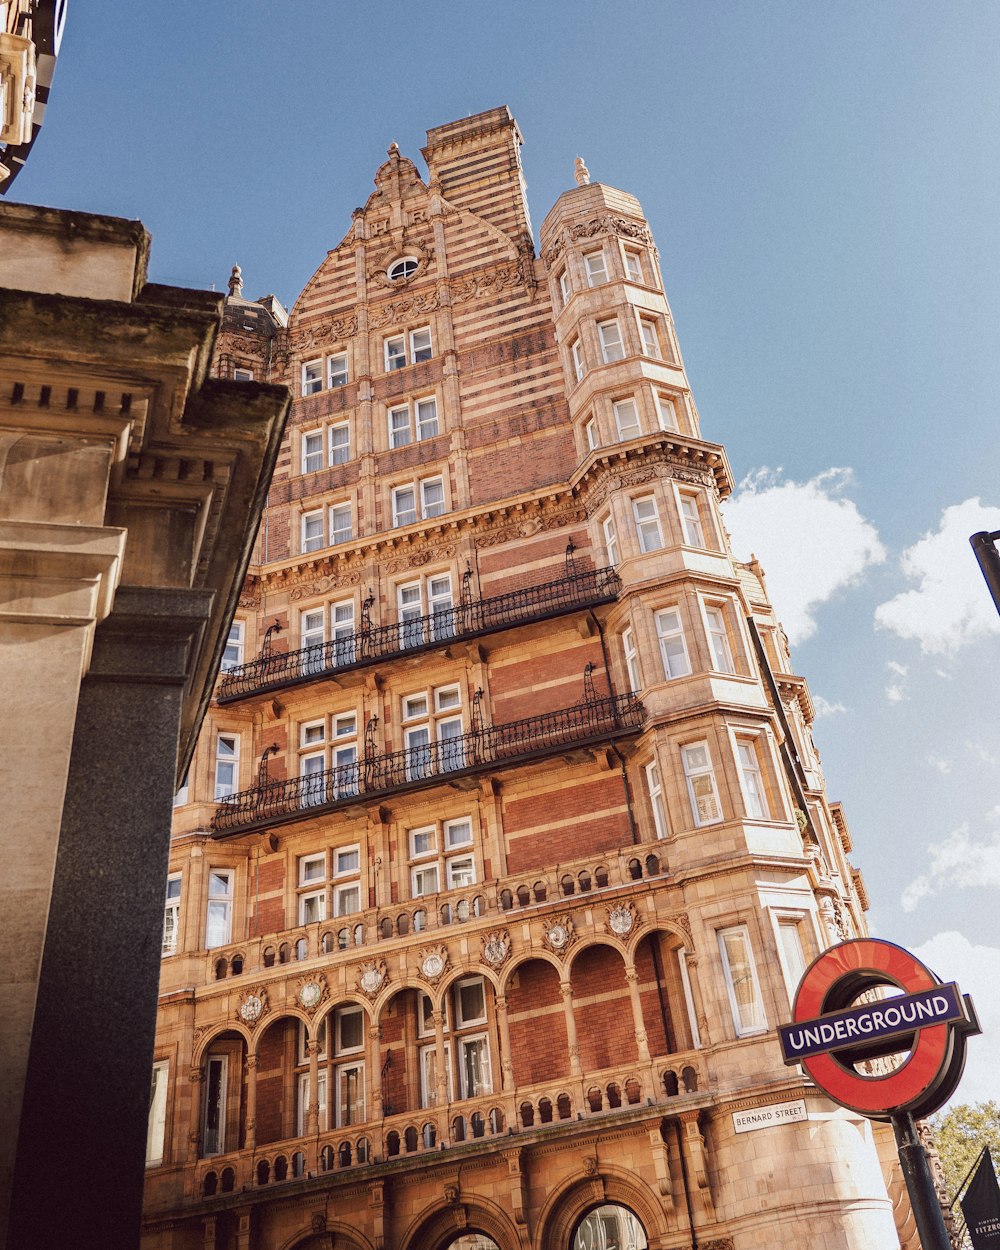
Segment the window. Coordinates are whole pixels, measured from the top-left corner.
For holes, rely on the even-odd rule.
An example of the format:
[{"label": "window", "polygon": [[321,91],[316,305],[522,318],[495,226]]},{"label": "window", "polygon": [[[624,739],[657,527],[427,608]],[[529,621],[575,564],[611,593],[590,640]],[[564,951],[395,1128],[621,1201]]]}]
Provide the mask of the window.
[{"label": "window", "polygon": [[721,806],[707,743],[702,742],[683,747],[681,752],[684,771],[695,824],[701,826],[722,820]]},{"label": "window", "polygon": [[397,587],[398,617],[401,625],[400,642],[403,647],[419,646],[427,642],[453,636],[455,629],[451,577],[449,573],[431,575],[414,582]]},{"label": "window", "polygon": [[720,605],[706,606],[704,608],[705,621],[707,626],[714,670],[721,673],[732,674],[736,672],[730,646],[724,608]]},{"label": "window", "polygon": [[617,565],[619,558],[617,535],[613,517],[610,513],[601,521],[607,560],[609,566]]},{"label": "window", "polygon": [[[433,1107],[437,1105],[437,1092],[438,1070],[436,1044],[420,1047],[421,1103],[422,1107]],[[446,1097],[450,1098],[453,1085],[451,1058],[451,1044],[445,1041],[444,1048]]]},{"label": "window", "polygon": [[409,278],[416,272],[419,266],[419,260],[415,257],[409,256],[400,259],[392,264],[387,271],[388,278],[392,281],[396,281]]},{"label": "window", "polygon": [[473,841],[471,817],[463,817],[446,820],[440,825],[423,826],[409,831],[409,845],[411,864],[411,889],[413,897],[420,897],[438,892],[441,888],[463,889],[476,884],[476,874],[474,856],[470,851]]},{"label": "window", "polygon": [[244,655],[244,635],[245,627],[242,621],[234,620],[231,625],[224,650],[221,665],[221,671],[228,671],[243,663]]},{"label": "window", "polygon": [[608,281],[608,276],[604,253],[603,249],[585,254],[583,258],[589,287],[595,287]]},{"label": "window", "polygon": [[641,552],[646,553],[662,548],[663,540],[655,499],[650,495],[632,501],[632,510]]},{"label": "window", "polygon": [[214,799],[220,801],[235,793],[238,785],[239,769],[239,739],[237,735],[229,734],[218,734],[216,738],[216,753]]},{"label": "window", "polygon": [[334,1069],[335,1083],[335,1121],[338,1128],[346,1127],[364,1122],[366,1117],[365,1106],[365,1065],[363,1059],[338,1065]]},{"label": "window", "polygon": [[639,252],[629,248],[624,248],[625,269],[628,280],[637,284],[642,284],[644,280],[642,261],[641,255]]},{"label": "window", "polygon": [[492,1092],[492,1084],[490,1058],[487,1038],[485,1034],[477,1036],[461,1037],[457,1040],[459,1055],[459,1070],[462,1099],[472,1098]]},{"label": "window", "polygon": [[204,1118],[203,1129],[203,1156],[209,1157],[226,1152],[226,1110],[227,1070],[228,1064],[226,1055],[209,1055],[206,1062]]},{"label": "window", "polygon": [[338,504],[330,506],[329,513],[330,545],[351,541],[353,537],[352,508],[350,504]]},{"label": "window", "polygon": [[331,659],[335,665],[352,663],[356,657],[355,642],[355,605],[353,599],[330,604],[331,639],[333,643]]},{"label": "window", "polygon": [[348,358],[346,353],[339,353],[328,358],[328,383],[331,388],[346,385],[349,380]]},{"label": "window", "polygon": [[705,548],[704,532],[701,521],[698,499],[697,495],[687,492],[677,492],[684,544],[695,547]]},{"label": "window", "polygon": [[308,806],[330,802],[358,794],[360,783],[357,756],[357,713],[345,712],[332,716],[328,746],[325,721],[309,722],[300,727],[299,776],[304,779],[299,791],[301,805]]},{"label": "window", "polygon": [[406,446],[415,440],[420,441],[436,436],[439,430],[436,402],[434,397],[414,401],[412,407],[408,404],[388,410],[390,448]]},{"label": "window", "polygon": [[472,977],[458,981],[454,989],[456,1028],[460,1029],[472,1025],[482,1025],[486,1023],[486,1004],[483,979],[479,977]]},{"label": "window", "polygon": [[318,922],[326,919],[327,894],[326,889],[326,853],[321,853],[299,858],[298,891],[298,924],[305,925]]},{"label": "window", "polygon": [[153,1064],[147,1130],[145,1163],[147,1167],[159,1165],[163,1162],[164,1154],[167,1105],[168,1076],[169,1068],[168,1062],[162,1061]]},{"label": "window", "polygon": [[675,432],[679,430],[676,408],[674,399],[661,392],[657,392],[656,399],[659,425],[662,430]]},{"label": "window", "polygon": [[358,1006],[338,1009],[334,1014],[334,1023],[335,1053],[339,1056],[364,1049],[364,1009]]},{"label": "window", "polygon": [[563,269],[558,276],[557,280],[561,301],[562,308],[568,304],[571,294],[571,287],[567,271]]},{"label": "window", "polygon": [[679,609],[671,608],[656,612],[655,618],[656,627],[665,678],[672,679],[690,674],[691,667],[685,641]]},{"label": "window", "polygon": [[802,932],[804,917],[800,915],[792,916],[785,915],[777,917],[778,948],[790,1004],[793,1003],[798,987],[807,965],[807,960],[803,949]]},{"label": "window", "polygon": [[386,339],[384,345],[386,371],[390,372],[404,367],[408,364],[423,362],[432,358],[432,342],[430,327],[424,327],[406,334],[397,335]]},{"label": "window", "polygon": [[306,553],[321,549],[324,544],[323,521],[323,511],[314,511],[301,514],[301,552]]},{"label": "window", "polygon": [[300,648],[310,653],[303,657],[305,671],[309,672],[318,671],[323,668],[324,658],[325,628],[325,613],[323,608],[303,610],[300,615]]},{"label": "window", "polygon": [[767,1026],[747,930],[744,924],[719,931],[718,937],[725,978],[737,1036],[745,1036],[765,1031]]},{"label": "window", "polygon": [[642,689],[642,681],[632,627],[627,627],[622,634],[622,642],[630,691],[637,692]]},{"label": "window", "polygon": [[235,367],[233,373],[233,380],[240,382],[253,382],[253,371],[246,368]]},{"label": "window", "polygon": [[323,467],[323,431],[313,431],[302,434],[301,445],[301,472],[305,474],[317,471]]},{"label": "window", "polygon": [[349,427],[346,422],[336,424],[329,427],[329,462],[332,466],[346,463],[350,458],[350,442]]},{"label": "window", "polygon": [[407,754],[406,778],[412,780],[463,767],[465,763],[460,689],[456,685],[436,688],[433,692],[433,708],[427,693],[405,696],[402,700],[402,717],[404,724],[404,743]]},{"label": "window", "polygon": [[613,406],[619,439],[623,441],[637,437],[642,433],[636,404],[633,398],[617,402]]},{"label": "window", "polygon": [[301,388],[303,397],[319,392],[323,385],[323,360],[316,360],[302,364],[302,375]]},{"label": "window", "polygon": [[180,873],[173,873],[167,877],[162,940],[162,956],[168,956],[176,953],[179,937],[179,913],[181,893],[182,877]]},{"label": "window", "polygon": [[232,869],[210,869],[209,876],[205,948],[211,949],[228,944],[231,940],[231,929],[233,898],[234,874]]},{"label": "window", "polygon": [[662,839],[666,837],[669,831],[664,800],[657,762],[654,760],[647,764],[644,769],[655,831],[658,839]]},{"label": "window", "polygon": [[417,501],[419,496],[420,515],[421,519],[427,519],[444,514],[444,489],[442,476],[422,480],[418,482],[394,488],[392,492],[393,524],[398,527],[414,523],[417,519]]},{"label": "window", "polygon": [[[307,1132],[308,1116],[310,1101],[310,1072],[299,1072],[297,1080],[296,1132],[298,1136],[305,1136]],[[319,1069],[317,1073],[318,1111],[318,1130],[325,1133],[328,1125],[328,1113],[327,1070]]]},{"label": "window", "polygon": [[599,445],[597,426],[596,420],[592,418],[585,423],[584,430],[588,449],[591,451],[595,450]]},{"label": "window", "polygon": [[751,819],[770,819],[770,814],[768,808],[762,773],[758,757],[756,739],[748,739],[736,740],[737,760],[746,813]]},{"label": "window", "polygon": [[623,359],[625,354],[619,322],[616,318],[605,322],[598,323],[598,331],[603,360],[606,365]]},{"label": "window", "polygon": [[639,326],[643,352],[646,356],[659,360],[663,357],[656,321],[650,318],[639,316]]},{"label": "window", "polygon": [[578,382],[582,381],[585,372],[585,368],[580,339],[576,337],[570,345],[570,352],[575,380]]}]

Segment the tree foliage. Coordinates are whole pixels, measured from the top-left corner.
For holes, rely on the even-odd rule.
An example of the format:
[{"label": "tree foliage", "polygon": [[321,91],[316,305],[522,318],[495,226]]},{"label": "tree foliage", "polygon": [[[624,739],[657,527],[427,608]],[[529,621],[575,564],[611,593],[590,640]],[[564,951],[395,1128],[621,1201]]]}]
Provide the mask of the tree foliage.
[{"label": "tree foliage", "polygon": [[955,1106],[933,1117],[930,1121],[935,1146],[939,1154],[949,1197],[953,1198],[984,1146],[990,1146],[995,1165],[1000,1169],[1000,1102],[990,1101]]}]

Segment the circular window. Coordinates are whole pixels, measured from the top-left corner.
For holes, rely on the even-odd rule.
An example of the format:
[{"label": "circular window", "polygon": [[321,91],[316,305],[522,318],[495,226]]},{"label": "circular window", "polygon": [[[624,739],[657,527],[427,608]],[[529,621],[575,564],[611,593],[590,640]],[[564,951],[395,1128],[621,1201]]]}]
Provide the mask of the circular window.
[{"label": "circular window", "polygon": [[390,280],[395,281],[405,279],[411,277],[416,271],[419,266],[419,262],[417,258],[413,257],[405,257],[391,264],[386,274]]},{"label": "circular window", "polygon": [[648,1242],[642,1225],[633,1213],[626,1207],[616,1204],[607,1204],[590,1211],[577,1227],[572,1242],[572,1250],[647,1250]]}]

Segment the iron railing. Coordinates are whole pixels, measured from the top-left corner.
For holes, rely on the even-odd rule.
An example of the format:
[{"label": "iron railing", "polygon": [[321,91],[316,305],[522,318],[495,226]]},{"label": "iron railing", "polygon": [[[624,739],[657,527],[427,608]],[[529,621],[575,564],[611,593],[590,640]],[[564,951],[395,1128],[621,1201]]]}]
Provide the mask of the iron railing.
[{"label": "iron railing", "polygon": [[465,640],[517,625],[551,618],[584,607],[615,601],[622,581],[613,568],[575,571],[563,578],[484,599],[464,601],[422,616],[385,625],[365,625],[357,632],[317,645],[286,653],[267,650],[255,659],[231,669],[222,676],[217,693],[218,703],[232,702],[265,691],[313,680],[327,673],[342,672],[366,666],[386,657],[416,653],[447,645],[450,641]]},{"label": "iron railing", "polygon": [[212,821],[213,836],[222,838],[273,825],[282,824],[350,805],[360,800],[428,786],[440,781],[490,771],[500,764],[511,765],[557,753],[568,748],[633,734],[640,730],[645,708],[636,694],[630,693],[585,702],[525,719],[478,728],[461,735],[386,754],[372,753],[358,761],[300,777],[270,781],[228,797],[219,804]]}]

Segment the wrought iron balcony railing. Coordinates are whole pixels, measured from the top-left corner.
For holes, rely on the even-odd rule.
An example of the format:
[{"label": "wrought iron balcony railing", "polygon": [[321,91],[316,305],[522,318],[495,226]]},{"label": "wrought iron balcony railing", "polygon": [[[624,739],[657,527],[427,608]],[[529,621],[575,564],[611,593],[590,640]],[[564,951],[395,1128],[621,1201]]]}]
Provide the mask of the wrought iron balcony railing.
[{"label": "wrought iron balcony railing", "polygon": [[639,732],[645,710],[637,695],[631,693],[603,698],[589,698],[578,704],[525,719],[478,728],[462,735],[387,754],[369,753],[360,761],[285,780],[268,781],[223,799],[212,820],[213,836],[221,839],[264,827],[287,823],[346,806],[356,802],[490,771],[502,764],[511,765],[559,753],[569,747],[591,744]]},{"label": "wrought iron balcony railing", "polygon": [[613,568],[574,571],[559,579],[477,601],[464,596],[461,603],[438,609],[429,614],[385,625],[366,624],[368,602],[363,613],[361,629],[331,641],[290,652],[265,651],[254,660],[233,668],[222,675],[217,694],[218,702],[225,704],[273,689],[310,681],[329,673],[339,673],[370,665],[382,659],[446,646],[450,641],[467,640],[516,625],[549,619],[585,607],[615,601],[622,582]]}]

